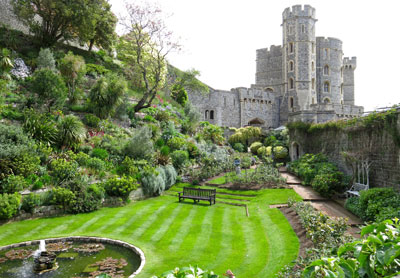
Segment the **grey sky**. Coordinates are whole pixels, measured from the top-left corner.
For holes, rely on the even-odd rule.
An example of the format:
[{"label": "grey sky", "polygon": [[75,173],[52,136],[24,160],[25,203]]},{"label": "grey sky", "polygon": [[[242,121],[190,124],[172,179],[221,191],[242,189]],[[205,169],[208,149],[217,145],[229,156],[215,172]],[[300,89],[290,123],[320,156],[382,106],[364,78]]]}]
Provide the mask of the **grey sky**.
[{"label": "grey sky", "polygon": [[[356,104],[365,106],[366,111],[376,108],[400,103],[400,70],[400,39],[399,24],[400,1],[393,0],[371,1],[338,0],[330,1],[317,0],[302,2],[283,0],[249,0],[245,1],[229,0],[152,0],[148,2],[158,3],[167,14],[173,14],[165,19],[170,29],[182,39],[183,53],[169,55],[170,63],[183,70],[194,68],[201,72],[201,80],[213,88],[229,90],[234,87],[248,87],[255,82],[255,49],[282,44],[282,31],[280,26],[282,19],[282,12],[287,7],[298,4],[309,4],[316,8],[318,21],[316,28],[316,36],[335,37],[343,41],[344,56],[357,56],[358,64],[356,71]],[[111,0],[114,12],[120,15],[124,10],[123,0]]]}]

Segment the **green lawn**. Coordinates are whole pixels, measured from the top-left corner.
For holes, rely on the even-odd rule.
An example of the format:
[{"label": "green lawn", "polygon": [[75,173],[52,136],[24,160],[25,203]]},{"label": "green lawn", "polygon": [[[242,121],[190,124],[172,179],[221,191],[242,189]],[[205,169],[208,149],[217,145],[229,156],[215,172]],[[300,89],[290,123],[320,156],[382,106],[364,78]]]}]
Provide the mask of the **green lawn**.
[{"label": "green lawn", "polygon": [[[137,278],[148,278],[155,274],[159,274],[176,266],[183,266],[199,264],[202,268],[211,269],[222,275],[229,268],[239,277],[247,278],[266,277],[272,277],[283,266],[296,258],[299,246],[298,239],[287,221],[278,209],[269,209],[269,204],[285,203],[289,197],[300,198],[295,192],[289,189],[269,189],[256,192],[245,192],[249,195],[258,195],[254,197],[248,197],[249,202],[242,201],[248,205],[250,217],[246,217],[245,211],[243,207],[218,204],[211,206],[205,204],[195,205],[190,199],[180,204],[175,196],[163,196],[129,204],[125,207],[115,208],[105,208],[92,213],[22,221],[0,226],[0,246],[28,240],[74,235],[99,236],[123,240],[131,243],[139,247],[144,251],[146,258],[146,265]],[[176,194],[173,190],[167,194]],[[235,193],[224,190],[225,193]]]},{"label": "green lawn", "polygon": [[[226,177],[226,173],[225,175],[215,178],[207,182],[208,184],[217,185],[222,185],[227,183]],[[245,169],[241,170],[241,172],[242,174],[254,172],[254,169]],[[235,173],[234,170],[233,172],[229,172],[231,173]]]}]

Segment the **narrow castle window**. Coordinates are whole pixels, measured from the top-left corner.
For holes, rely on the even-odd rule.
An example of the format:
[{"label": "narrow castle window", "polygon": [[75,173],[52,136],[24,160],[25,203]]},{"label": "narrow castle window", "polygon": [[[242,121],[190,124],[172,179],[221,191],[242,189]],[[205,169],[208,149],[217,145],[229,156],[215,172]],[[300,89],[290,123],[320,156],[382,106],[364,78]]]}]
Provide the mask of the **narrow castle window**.
[{"label": "narrow castle window", "polygon": [[340,92],[343,96],[343,84],[341,84],[340,91]]},{"label": "narrow castle window", "polygon": [[289,81],[289,87],[290,89],[294,89],[294,82],[293,78],[290,78]]},{"label": "narrow castle window", "polygon": [[214,118],[214,112],[212,109],[210,112],[210,119],[213,120]]},{"label": "narrow castle window", "polygon": [[324,82],[324,91],[325,93],[329,93],[330,91],[330,85],[329,81],[325,81],[327,82]]},{"label": "narrow castle window", "polygon": [[314,55],[315,51],[315,44],[313,41],[312,46],[312,52]]},{"label": "narrow castle window", "polygon": [[289,44],[289,53],[293,53],[294,51],[294,43],[292,42],[290,43]]},{"label": "narrow castle window", "polygon": [[324,59],[329,59],[329,49],[325,48],[324,51]]},{"label": "narrow castle window", "polygon": [[311,64],[312,70],[313,71],[315,71],[315,63],[313,60]]},{"label": "narrow castle window", "polygon": [[328,65],[325,65],[324,67],[323,74],[325,75],[329,75],[329,72],[330,70]]},{"label": "narrow castle window", "polygon": [[236,99],[233,99],[233,104],[235,108],[236,105]]},{"label": "narrow castle window", "polygon": [[205,119],[208,119],[209,111],[207,109],[205,112]]},{"label": "narrow castle window", "polygon": [[311,82],[312,80],[312,90],[315,90],[315,78],[312,78]]},{"label": "narrow castle window", "polygon": [[315,98],[313,96],[312,100],[312,104],[315,104]]},{"label": "narrow castle window", "polygon": [[293,97],[290,97],[290,108],[293,108],[294,106],[294,102]]},{"label": "narrow castle window", "polygon": [[292,25],[289,25],[289,35],[292,35],[293,33],[293,29],[294,29]]},{"label": "narrow castle window", "polygon": [[291,61],[289,63],[289,71],[293,71],[294,69],[294,63],[295,62]]},{"label": "narrow castle window", "polygon": [[226,97],[224,97],[224,105],[226,108]]},{"label": "narrow castle window", "polygon": [[302,33],[305,33],[305,26],[303,23],[301,26]]}]

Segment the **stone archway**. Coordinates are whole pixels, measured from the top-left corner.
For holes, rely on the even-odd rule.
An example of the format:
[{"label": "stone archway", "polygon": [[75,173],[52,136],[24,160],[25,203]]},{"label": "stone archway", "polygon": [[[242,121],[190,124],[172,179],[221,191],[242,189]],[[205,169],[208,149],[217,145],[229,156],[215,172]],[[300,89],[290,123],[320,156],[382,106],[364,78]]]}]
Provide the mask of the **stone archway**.
[{"label": "stone archway", "polygon": [[255,118],[251,120],[248,123],[249,126],[254,126],[259,127],[263,125],[264,125],[265,121],[259,118]]},{"label": "stone archway", "polygon": [[296,142],[292,142],[290,150],[290,156],[292,161],[299,159],[302,154],[300,145]]}]

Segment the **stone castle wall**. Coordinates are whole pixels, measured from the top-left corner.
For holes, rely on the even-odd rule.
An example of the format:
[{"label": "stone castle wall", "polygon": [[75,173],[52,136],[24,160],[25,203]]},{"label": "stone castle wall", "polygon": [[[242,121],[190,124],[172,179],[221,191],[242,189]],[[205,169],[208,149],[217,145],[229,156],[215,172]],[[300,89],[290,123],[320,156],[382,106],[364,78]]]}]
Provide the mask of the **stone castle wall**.
[{"label": "stone castle wall", "polygon": [[18,20],[13,11],[13,9],[10,0],[0,0],[0,8],[1,6],[0,15],[0,24],[3,24],[9,27],[9,28],[24,32],[26,34],[30,33],[29,32],[29,28],[24,25]]},{"label": "stone castle wall", "polygon": [[[350,165],[346,163],[343,152],[365,154],[372,163],[370,173],[371,187],[395,187],[400,190],[400,145],[397,144],[392,134],[386,129],[373,129],[362,127],[350,127],[343,130],[331,129],[327,129],[317,133],[309,134],[297,129],[289,129],[291,154],[294,153],[293,147],[295,143],[299,145],[300,155],[306,153],[323,153],[327,155],[330,161],[335,162],[341,170],[350,175],[352,174],[352,169]],[[400,115],[397,122],[397,129],[400,130]]]}]

